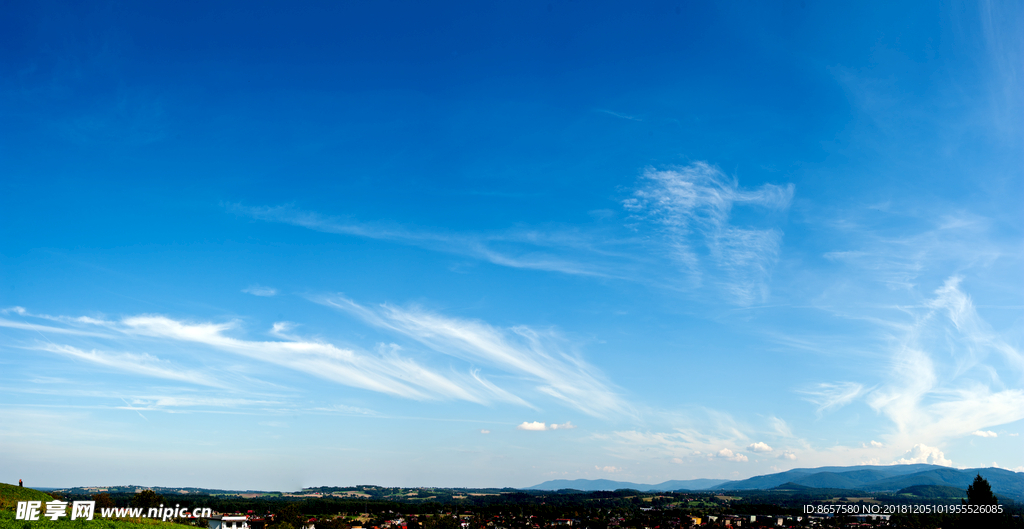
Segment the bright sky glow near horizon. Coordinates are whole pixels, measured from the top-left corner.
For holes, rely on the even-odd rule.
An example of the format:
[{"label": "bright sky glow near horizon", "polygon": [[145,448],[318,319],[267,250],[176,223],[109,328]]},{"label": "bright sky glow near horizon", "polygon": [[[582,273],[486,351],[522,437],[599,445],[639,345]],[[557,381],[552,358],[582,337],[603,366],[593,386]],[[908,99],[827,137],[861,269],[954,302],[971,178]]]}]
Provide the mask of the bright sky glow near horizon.
[{"label": "bright sky glow near horizon", "polygon": [[325,485],[526,487],[551,479],[601,478],[647,483],[696,478],[738,479],[797,467],[914,462],[1024,470],[1024,4],[1017,2],[653,2],[638,4],[554,0],[550,2],[230,2],[224,3],[14,2],[0,19],[2,126],[0,166],[0,482],[55,487],[126,484],[276,490]]}]

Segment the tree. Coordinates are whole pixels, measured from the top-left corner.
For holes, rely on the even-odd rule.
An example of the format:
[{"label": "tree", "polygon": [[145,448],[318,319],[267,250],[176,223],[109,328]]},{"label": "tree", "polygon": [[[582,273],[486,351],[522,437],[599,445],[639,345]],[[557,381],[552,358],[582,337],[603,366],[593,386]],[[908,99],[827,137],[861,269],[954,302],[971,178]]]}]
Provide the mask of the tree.
[{"label": "tree", "polygon": [[91,499],[96,502],[95,506],[97,510],[107,508],[112,508],[116,506],[114,501],[108,493],[104,492],[92,496]]},{"label": "tree", "polygon": [[289,503],[278,511],[275,515],[274,522],[270,527],[272,529],[290,529],[301,528],[304,524],[305,519],[296,503]]},{"label": "tree", "polygon": [[165,501],[163,497],[152,490],[147,489],[135,494],[130,502],[130,507],[140,507],[146,509],[160,507]]},{"label": "tree", "polygon": [[[979,473],[966,491],[966,499],[962,500],[962,504],[976,509],[997,506],[998,502],[988,482]],[[993,529],[1004,526],[1005,518],[999,514],[991,512],[981,512],[965,513],[960,516],[958,525],[960,529]]]},{"label": "tree", "polygon": [[992,491],[989,483],[985,479],[981,477],[979,472],[971,485],[967,488],[965,505],[998,505],[997,499]]}]

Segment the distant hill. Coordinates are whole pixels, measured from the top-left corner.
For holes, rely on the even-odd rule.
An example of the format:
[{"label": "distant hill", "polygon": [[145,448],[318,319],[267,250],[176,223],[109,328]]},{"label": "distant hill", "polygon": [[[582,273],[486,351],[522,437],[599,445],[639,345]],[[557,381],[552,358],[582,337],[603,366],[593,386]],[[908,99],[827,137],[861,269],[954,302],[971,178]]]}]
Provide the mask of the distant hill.
[{"label": "distant hill", "polygon": [[757,476],[743,480],[725,482],[713,488],[724,490],[769,489],[790,482],[814,488],[839,488],[846,489],[859,488],[866,484],[888,478],[930,470],[947,468],[936,465],[915,464],[907,465],[835,467],[799,468],[780,473]]},{"label": "distant hill", "polygon": [[706,479],[669,481],[654,485],[606,480],[558,480],[550,481],[528,488],[534,490],[550,490],[573,489],[583,491],[630,489],[646,492],[688,490],[757,490],[778,489],[782,490],[821,489],[857,490],[871,492],[895,492],[918,486],[951,487],[963,492],[978,474],[987,479],[997,495],[1024,501],[1024,474],[996,468],[960,469],[924,464],[904,465],[802,468],[735,481],[710,480]]},{"label": "distant hill", "polygon": [[13,509],[19,501],[50,501],[54,499],[49,494],[33,489],[10,484],[0,483],[0,509]]},{"label": "distant hill", "polygon": [[574,480],[552,480],[524,489],[528,490],[547,490],[551,491],[569,489],[583,491],[610,491],[624,489],[631,489],[643,492],[685,490],[705,490],[725,482],[727,480],[711,479],[673,480],[654,485],[615,481],[603,479],[592,480],[582,479]]}]

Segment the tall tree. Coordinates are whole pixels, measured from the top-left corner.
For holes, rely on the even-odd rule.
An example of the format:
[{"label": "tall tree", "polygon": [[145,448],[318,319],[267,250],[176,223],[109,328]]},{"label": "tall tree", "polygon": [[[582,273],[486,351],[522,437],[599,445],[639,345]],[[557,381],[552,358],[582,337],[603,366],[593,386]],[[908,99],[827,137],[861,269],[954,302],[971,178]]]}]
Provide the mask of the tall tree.
[{"label": "tall tree", "polygon": [[971,485],[967,488],[966,495],[966,505],[997,505],[998,502],[987,480],[981,477],[979,472]]},{"label": "tall tree", "polygon": [[976,509],[980,509],[984,512],[969,512],[961,515],[958,526],[961,529],[996,529],[1005,525],[1005,517],[995,512],[992,508],[998,505],[997,499],[992,491],[990,484],[979,473],[966,491],[966,499],[961,501],[963,505]]}]

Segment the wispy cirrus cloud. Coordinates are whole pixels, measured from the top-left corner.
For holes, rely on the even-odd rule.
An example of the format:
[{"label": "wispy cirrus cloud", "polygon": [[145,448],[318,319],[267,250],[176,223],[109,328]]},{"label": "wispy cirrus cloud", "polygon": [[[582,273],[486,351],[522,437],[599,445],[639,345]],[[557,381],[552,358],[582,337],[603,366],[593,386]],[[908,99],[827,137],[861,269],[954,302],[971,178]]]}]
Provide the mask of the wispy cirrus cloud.
[{"label": "wispy cirrus cloud", "polygon": [[[474,370],[444,372],[424,365],[402,354],[401,348],[393,344],[380,344],[373,353],[340,347],[326,341],[306,339],[286,333],[291,325],[275,325],[271,333],[282,340],[246,340],[232,335],[242,333],[238,322],[195,322],[158,315],[141,315],[112,319],[76,318],[30,314],[22,311],[21,316],[65,323],[53,326],[22,322],[7,327],[31,332],[47,339],[45,343],[36,342],[31,348],[67,356],[115,371],[214,387],[229,387],[224,381],[201,370],[186,368],[147,352],[115,353],[96,347],[86,348],[66,343],[55,343],[60,335],[103,337],[116,344],[116,348],[165,349],[176,344],[191,344],[223,353],[240,356],[266,364],[280,366],[343,385],[414,400],[462,400],[484,404],[492,402],[509,402],[530,407],[526,401],[499,387]],[[66,327],[72,324],[103,331],[98,332]]]},{"label": "wispy cirrus cloud", "polygon": [[[615,262],[628,258],[628,252],[621,248],[615,248],[622,242],[603,238],[596,238],[572,229],[553,230],[517,229],[486,233],[461,233],[421,229],[390,223],[357,221],[303,210],[290,206],[266,206],[250,207],[231,203],[227,209],[238,214],[261,220],[293,225],[320,232],[382,240],[478,259],[500,266],[539,270],[586,276],[628,278]],[[603,256],[603,259],[580,259],[580,255]]]},{"label": "wispy cirrus cloud", "polygon": [[[793,186],[764,185],[756,189],[742,189],[736,180],[703,161],[666,170],[646,169],[631,197],[621,203],[627,222],[613,225],[606,221],[618,213],[605,209],[602,223],[571,226],[520,227],[486,232],[470,232],[420,228],[391,222],[368,222],[307,211],[290,205],[266,206],[225,205],[230,212],[259,220],[288,224],[320,232],[381,240],[472,258],[502,266],[645,283],[675,290],[691,290],[704,284],[727,291],[729,300],[743,305],[767,298],[770,275],[781,249],[782,231],[776,227],[742,225],[733,220],[732,209],[739,207],[753,207],[769,213],[787,210],[793,197]],[[771,215],[757,215],[755,224],[772,224]]]},{"label": "wispy cirrus cloud", "polygon": [[87,351],[68,345],[59,345],[51,343],[41,343],[35,349],[55,353],[100,365],[113,370],[137,374],[146,376],[214,387],[224,387],[225,383],[217,378],[203,372],[178,366],[149,354],[143,353],[112,353],[94,349]]},{"label": "wispy cirrus cloud", "polygon": [[780,250],[783,232],[776,228],[743,227],[732,223],[732,208],[739,206],[755,206],[771,211],[787,210],[792,199],[794,187],[766,184],[754,190],[741,189],[736,179],[728,177],[720,170],[704,162],[697,162],[689,165],[668,170],[649,169],[644,172],[641,186],[623,204],[637,224],[648,223],[659,227],[665,239],[665,251],[695,283],[700,283],[710,272],[709,267],[722,275],[715,278],[739,303],[746,304],[767,297],[767,282]]},{"label": "wispy cirrus cloud", "polygon": [[242,292],[261,297],[271,297],[275,296],[279,292],[275,288],[258,285],[250,285],[250,286],[242,290]]},{"label": "wispy cirrus cloud", "polygon": [[340,384],[411,399],[454,399],[485,403],[496,399],[524,403],[521,399],[501,390],[476,373],[457,373],[443,374],[402,355],[398,346],[382,346],[375,355],[336,346],[328,342],[305,340],[257,341],[229,337],[226,332],[236,327],[235,323],[192,323],[175,320],[167,317],[146,315],[124,318],[119,325],[125,332],[201,344],[268,363],[282,366]]},{"label": "wispy cirrus cloud", "polygon": [[805,395],[808,401],[812,402],[818,406],[817,411],[819,415],[825,412],[832,411],[842,407],[850,403],[865,392],[864,386],[860,383],[845,381],[847,382],[821,383],[812,388],[799,391]]},{"label": "wispy cirrus cloud", "polygon": [[676,462],[710,461],[721,459],[737,462],[747,462],[750,458],[738,450],[745,440],[745,436],[723,437],[701,433],[693,429],[677,429],[669,432],[644,432],[632,430],[614,432],[610,438],[613,444],[608,447],[610,451],[628,459],[647,458],[653,456],[659,459],[672,460]]},{"label": "wispy cirrus cloud", "polygon": [[371,325],[402,334],[438,352],[472,362],[476,362],[524,377],[537,383],[536,389],[570,406],[593,416],[633,413],[600,372],[577,354],[565,348],[567,344],[555,331],[541,331],[525,326],[518,326],[506,329],[498,328],[479,321],[452,318],[417,308],[400,308],[388,305],[367,308],[341,296],[315,298],[317,302],[357,316]]},{"label": "wispy cirrus cloud", "polygon": [[[1006,254],[1008,247],[993,236],[991,219],[964,211],[930,211],[918,212],[916,217],[862,208],[851,212],[829,212],[829,217],[816,220],[829,228],[842,247],[822,254],[824,258],[838,266],[837,270],[847,275],[854,271],[868,283],[874,282],[885,286],[889,291],[910,292],[919,287],[922,279],[941,280],[943,276],[932,276],[934,270],[966,269],[990,264]],[[890,226],[903,226],[908,223],[920,224],[920,228],[908,234],[906,229],[898,230]]]},{"label": "wispy cirrus cloud", "polygon": [[977,312],[971,300],[960,287],[962,278],[955,276],[947,279],[931,298],[916,306],[901,307],[901,312],[910,317],[911,323],[879,322],[890,336],[884,363],[886,375],[882,382],[869,388],[855,382],[825,383],[805,392],[824,411],[861,399],[891,421],[893,429],[885,444],[893,449],[915,445],[930,446],[951,438],[960,437],[995,426],[1024,419],[1024,390],[1019,389],[1024,376],[1024,357],[1019,350],[994,332]]},{"label": "wispy cirrus cloud", "polygon": [[659,431],[621,430],[598,436],[608,441],[606,448],[612,453],[625,459],[646,459],[669,460],[679,463],[705,463],[719,459],[744,462],[749,459],[743,452],[747,447],[770,448],[765,442],[752,442],[748,434],[749,426],[739,422],[729,413],[707,408],[697,408],[684,413],[664,417],[669,421],[681,425],[670,429]]},{"label": "wispy cirrus cloud", "polygon": [[[180,348],[180,343],[254,360],[261,364],[283,367],[338,384],[414,400],[459,400],[484,404],[504,402],[535,409],[529,401],[543,395],[595,416],[631,413],[628,406],[602,374],[573,351],[573,345],[552,330],[539,331],[525,326],[503,329],[478,321],[456,319],[418,309],[402,309],[386,306],[373,311],[342,297],[316,300],[325,305],[340,308],[364,322],[409,337],[432,352],[467,362],[464,369],[439,369],[423,362],[431,357],[412,358],[397,344],[378,344],[371,352],[298,336],[292,322],[277,322],[268,333],[278,339],[254,340],[239,337],[243,332],[239,321],[200,322],[149,314],[110,319],[55,317],[35,314],[31,317],[66,323],[49,326],[23,323],[15,328],[58,336],[71,324],[104,331],[102,333],[76,330],[76,334],[104,336],[123,348]],[[48,341],[33,348],[71,357],[116,371],[214,387],[227,386],[223,381],[196,369],[187,369],[149,353],[112,353],[100,347],[87,348]],[[509,379],[518,379],[515,391],[497,385],[483,372],[483,368]],[[570,423],[546,425],[548,429],[567,429],[575,427]]]}]

